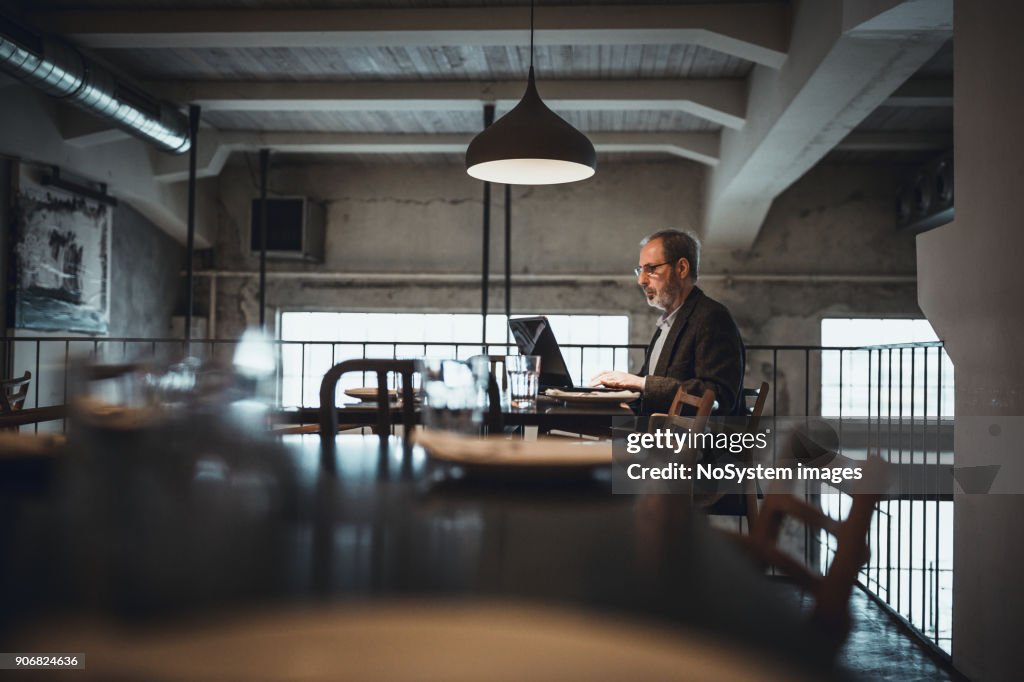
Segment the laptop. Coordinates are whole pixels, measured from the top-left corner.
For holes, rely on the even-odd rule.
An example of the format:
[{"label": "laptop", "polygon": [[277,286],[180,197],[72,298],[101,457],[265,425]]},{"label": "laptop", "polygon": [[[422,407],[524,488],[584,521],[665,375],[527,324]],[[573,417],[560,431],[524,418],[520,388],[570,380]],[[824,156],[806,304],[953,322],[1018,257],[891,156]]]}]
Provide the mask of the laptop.
[{"label": "laptop", "polygon": [[521,355],[536,355],[541,357],[541,371],[539,379],[539,387],[541,391],[550,388],[583,392],[604,392],[620,390],[603,387],[579,386],[574,385],[560,349],[547,318],[543,316],[510,319],[508,325]]}]

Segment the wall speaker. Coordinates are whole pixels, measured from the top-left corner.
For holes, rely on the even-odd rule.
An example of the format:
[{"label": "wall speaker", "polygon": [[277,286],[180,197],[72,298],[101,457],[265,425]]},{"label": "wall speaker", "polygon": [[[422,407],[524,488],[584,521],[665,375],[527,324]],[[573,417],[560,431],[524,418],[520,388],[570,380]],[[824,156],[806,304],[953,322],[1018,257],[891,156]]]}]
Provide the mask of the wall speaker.
[{"label": "wall speaker", "polygon": [[[267,207],[267,259],[288,260],[298,260],[321,263],[324,259],[325,211],[323,204],[304,197],[268,197],[266,201]],[[260,198],[253,198],[250,205],[250,250],[255,255],[259,255],[261,245]]]},{"label": "wall speaker", "polygon": [[899,229],[918,233],[926,231],[950,222],[954,216],[954,173],[952,152],[947,152],[928,163],[918,167],[908,174],[906,181],[898,188],[896,208]]}]

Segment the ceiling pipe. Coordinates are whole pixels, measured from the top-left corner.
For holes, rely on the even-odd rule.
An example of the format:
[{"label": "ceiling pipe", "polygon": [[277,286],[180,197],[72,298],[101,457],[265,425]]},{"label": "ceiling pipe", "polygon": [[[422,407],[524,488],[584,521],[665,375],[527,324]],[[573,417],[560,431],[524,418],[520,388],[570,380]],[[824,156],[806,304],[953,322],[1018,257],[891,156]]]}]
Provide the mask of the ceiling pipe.
[{"label": "ceiling pipe", "polygon": [[0,17],[0,70],[48,94],[108,120],[124,130],[153,144],[162,151],[177,154],[187,152],[191,144],[188,118],[173,106],[160,101],[120,80],[107,69],[84,56],[74,47],[62,41],[42,37],[20,27],[5,18]]}]

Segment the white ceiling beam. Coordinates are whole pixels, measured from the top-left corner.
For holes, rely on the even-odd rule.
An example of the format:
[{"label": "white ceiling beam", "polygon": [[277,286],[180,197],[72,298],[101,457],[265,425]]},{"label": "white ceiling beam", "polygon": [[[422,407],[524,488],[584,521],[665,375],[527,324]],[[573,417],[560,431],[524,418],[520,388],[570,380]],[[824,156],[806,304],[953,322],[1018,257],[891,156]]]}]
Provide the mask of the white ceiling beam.
[{"label": "white ceiling beam", "polygon": [[952,0],[818,0],[797,4],[789,59],[780,71],[756,67],[751,75],[747,123],[742,130],[722,130],[721,160],[711,173],[706,189],[703,223],[704,241],[711,248],[749,250],[759,232],[774,199],[828,153],[917,70],[952,36]]},{"label": "white ceiling beam", "polygon": [[[217,111],[480,111],[484,103],[495,103],[500,111],[510,109],[523,96],[525,80],[490,82],[447,81],[443,82],[281,82],[229,81],[153,82],[146,87],[171,101],[198,103],[204,112]],[[729,128],[742,128],[746,114],[746,81],[742,79],[693,79],[688,80],[591,81],[575,80],[543,81],[537,86],[546,103],[557,111],[589,110],[600,111],[681,111]]]},{"label": "white ceiling beam", "polygon": [[[217,176],[233,152],[253,152],[265,148],[281,153],[306,154],[464,154],[473,134],[430,135],[412,134],[373,134],[223,131],[204,129],[200,133],[197,149],[197,177]],[[714,132],[660,133],[593,133],[588,135],[598,152],[662,153],[711,165],[718,162],[719,133]],[[162,183],[179,182],[188,178],[188,158],[163,155],[154,171],[155,180]]]},{"label": "white ceiling beam", "polygon": [[588,135],[599,153],[662,153],[698,162],[710,166],[717,165],[719,158],[720,135],[716,132],[657,132],[653,133],[592,133]]},{"label": "white ceiling beam", "polygon": [[953,136],[952,131],[947,133],[939,132],[932,133],[922,132],[882,132],[878,133],[860,132],[855,132],[848,135],[835,147],[835,151],[906,151],[910,152],[925,151],[936,151],[953,148]]},{"label": "white ceiling beam", "polygon": [[[486,45],[521,46],[529,44],[529,10],[524,7],[478,7],[474,8],[286,10],[82,10],[43,12],[30,15],[34,24],[91,48],[223,48],[420,46]],[[785,60],[788,43],[789,11],[785,2],[666,6],[543,6],[536,11],[536,45],[694,44],[778,69]]]},{"label": "white ceiling beam", "polygon": [[842,33],[855,33],[863,37],[882,37],[893,32],[932,32],[949,30],[952,19],[951,15],[953,0],[844,0],[842,11]]},{"label": "white ceiling beam", "polygon": [[936,107],[953,108],[953,81],[949,79],[911,79],[904,83],[884,102],[884,106],[903,107]]}]

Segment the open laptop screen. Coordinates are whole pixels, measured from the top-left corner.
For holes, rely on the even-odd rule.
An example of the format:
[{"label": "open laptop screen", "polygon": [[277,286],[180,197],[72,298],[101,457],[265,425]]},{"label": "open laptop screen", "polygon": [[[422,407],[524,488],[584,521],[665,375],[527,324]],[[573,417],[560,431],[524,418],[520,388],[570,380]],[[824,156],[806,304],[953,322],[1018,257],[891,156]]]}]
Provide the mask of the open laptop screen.
[{"label": "open laptop screen", "polygon": [[541,388],[573,388],[573,383],[560,349],[546,317],[541,316],[510,319],[508,324],[521,354],[541,356],[541,372],[539,380]]}]

